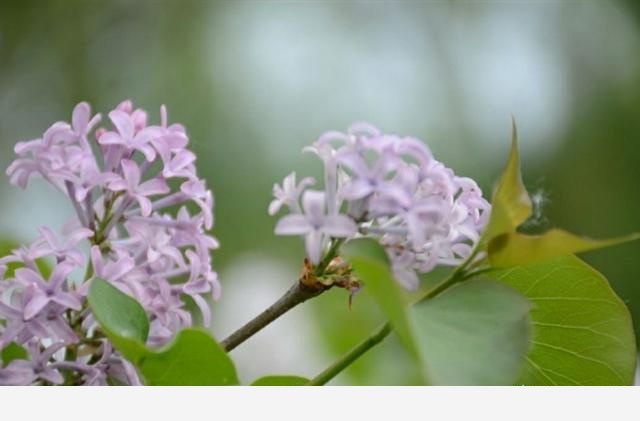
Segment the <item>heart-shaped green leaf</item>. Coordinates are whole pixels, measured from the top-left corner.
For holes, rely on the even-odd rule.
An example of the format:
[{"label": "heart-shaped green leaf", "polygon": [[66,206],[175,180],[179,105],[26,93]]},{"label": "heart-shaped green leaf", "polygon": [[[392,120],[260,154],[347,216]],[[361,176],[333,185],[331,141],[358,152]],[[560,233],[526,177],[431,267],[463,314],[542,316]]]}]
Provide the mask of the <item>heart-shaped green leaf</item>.
[{"label": "heart-shaped green leaf", "polygon": [[309,381],[309,379],[302,377],[298,376],[282,375],[270,375],[257,379],[250,385],[255,386],[301,386],[306,385]]},{"label": "heart-shaped green leaf", "polygon": [[633,384],[636,362],[636,347],[631,318],[625,305],[616,295],[602,275],[575,256],[564,256],[549,261],[507,269],[491,271],[490,276],[515,288],[528,298],[534,305],[531,312],[533,327],[533,347],[527,357],[527,364],[524,374],[518,383],[528,385],[629,385]]},{"label": "heart-shaped green leaf", "polygon": [[486,280],[471,280],[452,287],[440,295],[415,305],[412,309],[416,322],[420,348],[430,383],[437,385],[510,385],[518,378],[525,363],[525,358],[530,347],[530,302],[516,291],[499,283]]},{"label": "heart-shaped green leaf", "polygon": [[212,385],[235,385],[239,383],[233,362],[218,343],[207,332],[197,329],[186,329],[179,332],[171,343],[164,348],[156,351],[150,351],[139,365],[140,370],[148,385],[172,385],[189,386]]}]

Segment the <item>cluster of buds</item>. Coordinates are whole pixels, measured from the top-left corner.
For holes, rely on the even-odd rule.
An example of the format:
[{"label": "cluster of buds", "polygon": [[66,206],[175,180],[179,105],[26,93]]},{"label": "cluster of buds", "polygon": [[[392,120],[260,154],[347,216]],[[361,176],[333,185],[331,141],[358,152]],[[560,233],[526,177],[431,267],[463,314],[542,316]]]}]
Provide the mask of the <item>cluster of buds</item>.
[{"label": "cluster of buds", "polygon": [[94,277],[104,279],[135,299],[145,308],[150,320],[149,347],[166,344],[180,328],[192,326],[192,315],[185,307],[185,298],[190,297],[200,309],[204,325],[209,325],[210,313],[207,297],[219,298],[220,286],[211,261],[210,250],[218,247],[217,241],[206,232],[213,226],[213,196],[195,170],[195,153],[187,149],[188,137],[181,124],[168,124],[166,108],[161,106],[161,125],[149,125],[145,110],[134,108],[131,101],[124,101],[109,113],[110,127],[97,127],[101,120],[100,114],[92,116],[88,103],[79,103],[73,111],[72,122],[56,122],[38,139],[19,143],[14,147],[18,157],[7,170],[12,183],[25,189],[31,177],[40,176],[67,197],[75,211],[75,216],[58,234],[48,227],[40,227],[40,234],[31,245],[14,250],[10,255],[0,258],[0,351],[14,347],[27,351],[27,358],[18,358],[0,367],[0,384],[140,384],[134,368],[115,351],[96,325],[87,303],[88,286]]},{"label": "cluster of buds", "polygon": [[274,216],[284,204],[291,212],[279,220],[275,228],[276,235],[303,235],[308,258],[316,265],[320,262],[336,240],[364,236],[375,238],[386,248],[396,279],[408,289],[417,287],[420,273],[427,273],[438,265],[456,266],[469,257],[489,216],[490,204],[483,198],[481,190],[473,179],[456,176],[452,170],[435,159],[425,144],[416,138],[384,134],[370,124],[360,123],[351,126],[346,133],[332,131],[324,134],[315,142],[304,150],[316,154],[324,164],[324,190],[312,190],[315,179],[305,178],[297,182],[295,173],[288,174],[281,185],[275,185],[273,191],[275,198],[269,206],[269,213]]}]

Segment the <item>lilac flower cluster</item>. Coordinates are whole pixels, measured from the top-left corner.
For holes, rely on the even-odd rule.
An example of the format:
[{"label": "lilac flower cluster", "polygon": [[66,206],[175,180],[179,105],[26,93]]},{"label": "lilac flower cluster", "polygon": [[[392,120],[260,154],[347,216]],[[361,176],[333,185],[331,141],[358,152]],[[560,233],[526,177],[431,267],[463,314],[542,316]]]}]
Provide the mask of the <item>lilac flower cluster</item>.
[{"label": "lilac flower cluster", "polygon": [[[14,250],[10,255],[0,258],[0,351],[10,346],[20,346],[28,351],[29,359],[15,359],[3,367],[0,360],[0,384],[104,384],[111,383],[140,384],[135,369],[117,353],[96,326],[86,300],[89,282],[96,277],[102,278],[136,299],[147,311],[151,323],[148,345],[157,346],[167,343],[179,329],[192,325],[191,313],[185,309],[185,297],[190,297],[201,310],[204,324],[209,325],[210,310],[205,297],[219,298],[220,288],[216,274],[212,269],[210,250],[218,247],[217,241],[206,232],[213,226],[213,195],[196,173],[194,153],[186,148],[189,140],[184,127],[179,124],[168,124],[166,107],[161,107],[161,125],[149,125],[145,110],[134,108],[131,101],[124,101],[109,113],[110,127],[97,127],[101,120],[100,115],[92,115],[88,103],[80,103],[74,108],[71,124],[60,122],[53,124],[41,138],[17,144],[14,149],[19,157],[6,169],[12,183],[25,188],[32,177],[40,176],[67,197],[75,211],[75,217],[57,234],[47,226],[39,229],[40,234],[31,245]],[[166,210],[172,206],[180,206],[175,216]]]},{"label": "lilac flower cluster", "polygon": [[438,265],[458,265],[470,255],[489,216],[490,204],[483,198],[481,190],[472,179],[456,176],[453,171],[434,158],[426,145],[416,138],[383,134],[376,128],[366,123],[359,123],[351,126],[346,133],[332,131],[324,134],[315,142],[304,150],[315,154],[324,162],[324,191],[309,189],[316,182],[310,177],[297,182],[295,172],[288,175],[281,185],[274,185],[274,198],[269,207],[269,214],[274,215],[285,205],[291,212],[279,220],[275,228],[276,235],[303,235],[308,257],[314,264],[318,264],[334,239],[364,236],[376,238],[384,246],[391,261],[396,278],[408,289],[418,286],[418,274],[428,272]]}]

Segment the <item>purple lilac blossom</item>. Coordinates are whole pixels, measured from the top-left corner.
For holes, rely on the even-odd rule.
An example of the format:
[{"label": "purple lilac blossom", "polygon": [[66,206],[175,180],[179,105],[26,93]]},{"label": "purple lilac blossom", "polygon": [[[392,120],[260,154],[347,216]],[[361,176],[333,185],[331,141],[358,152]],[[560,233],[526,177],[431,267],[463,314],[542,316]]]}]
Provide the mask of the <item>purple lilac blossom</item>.
[{"label": "purple lilac blossom", "polygon": [[324,165],[324,192],[308,189],[314,182],[308,178],[296,185],[295,172],[287,176],[281,186],[276,184],[273,190],[275,198],[269,207],[269,214],[274,215],[285,205],[291,213],[279,219],[274,232],[280,235],[300,235],[304,237],[307,256],[316,265],[336,237],[347,239],[362,236],[375,238],[385,247],[397,280],[409,290],[418,287],[419,274],[428,272],[438,265],[457,266],[469,257],[488,219],[490,205],[473,179],[456,176],[453,171],[435,159],[427,146],[416,138],[384,134],[369,123],[355,123],[344,133],[333,131],[325,133],[303,151],[318,155]]},{"label": "purple lilac blossom", "polygon": [[[213,226],[213,195],[196,171],[194,153],[186,148],[189,140],[183,125],[169,124],[166,107],[160,109],[160,125],[149,125],[146,110],[136,109],[128,99],[108,113],[110,123],[100,128],[101,115],[93,115],[87,102],[78,104],[73,111],[71,122],[55,122],[40,138],[18,143],[14,149],[18,157],[7,170],[11,183],[25,189],[32,178],[40,177],[64,194],[75,210],[75,217],[64,226],[60,235],[48,227],[42,227],[32,244],[18,248],[0,259],[0,351],[11,345],[25,348],[29,359],[16,359],[4,365],[0,359],[0,385],[61,384],[141,384],[135,368],[120,355],[100,332],[87,305],[88,286],[93,278],[102,278],[133,297],[145,308],[150,320],[149,346],[160,346],[170,341],[178,330],[193,325],[192,316],[185,307],[185,298],[190,297],[201,310],[204,324],[209,325],[211,315],[207,297],[216,300],[221,293],[218,278],[212,267],[210,251],[218,247],[218,241],[207,233]],[[167,211],[172,207],[179,209],[174,213]]]}]

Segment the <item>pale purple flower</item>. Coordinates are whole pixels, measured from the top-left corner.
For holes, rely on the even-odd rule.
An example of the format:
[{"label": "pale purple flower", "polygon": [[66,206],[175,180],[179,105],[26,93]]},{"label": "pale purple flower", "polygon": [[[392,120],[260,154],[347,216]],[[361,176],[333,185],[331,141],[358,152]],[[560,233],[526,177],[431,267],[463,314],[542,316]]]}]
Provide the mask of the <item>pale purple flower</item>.
[{"label": "pale purple flower", "polygon": [[[338,174],[338,158],[341,152],[349,149],[349,144],[343,147],[339,150],[334,150],[330,143],[330,139],[337,135],[337,133],[331,133],[331,137],[322,137],[311,146],[303,148],[303,152],[310,152],[316,154],[324,162],[324,179],[327,205],[329,213],[336,213],[340,205],[340,199],[337,194],[339,172]],[[350,142],[350,137],[346,136],[338,138]]]},{"label": "pale purple flower", "polygon": [[326,240],[330,237],[349,237],[354,235],[357,231],[357,227],[354,221],[350,218],[344,215],[338,214],[326,214],[326,208],[325,193],[320,191],[306,190],[302,199],[302,206],[305,214],[290,214],[285,216],[279,220],[275,228],[275,233],[281,235],[303,235],[305,239],[305,247],[310,260],[314,263],[319,263]]},{"label": "pale purple flower", "polygon": [[132,115],[120,110],[115,110],[109,113],[109,117],[117,129],[117,132],[110,131],[103,134],[99,139],[100,145],[118,145],[123,146],[128,150],[141,152],[148,161],[153,161],[156,156],[156,152],[150,142],[154,137],[160,136],[161,132],[156,127],[141,128],[142,124],[146,122],[146,114],[142,120],[140,114],[136,122],[136,115]]},{"label": "pale purple flower", "polygon": [[149,344],[156,346],[163,345],[171,338],[176,331],[184,327],[190,326],[192,322],[191,314],[183,308],[185,303],[179,297],[179,292],[175,291],[167,281],[160,279],[149,284],[145,291],[144,295],[139,297],[139,299],[150,313],[150,318],[151,322],[149,336]]},{"label": "pale purple flower", "polygon": [[208,230],[212,228],[213,224],[213,216],[212,212],[213,204],[213,196],[210,190],[206,189],[206,184],[204,180],[195,179],[197,180],[190,180],[183,183],[180,187],[181,192],[184,193],[185,197],[199,206],[204,218],[204,228]]},{"label": "pale purple flower", "polygon": [[[355,123],[344,133],[332,131],[324,134],[315,142],[303,150],[314,152],[324,163],[325,192],[306,190],[307,185],[295,190],[295,195],[285,195],[282,191],[274,189],[273,210],[277,210],[291,196],[296,200],[302,194],[312,208],[301,214],[299,209],[289,206],[292,213],[282,218],[276,226],[276,233],[283,235],[302,235],[305,239],[307,254],[314,263],[318,262],[332,237],[351,237],[362,235],[376,238],[387,250],[395,275],[400,283],[410,289],[417,287],[420,273],[428,272],[438,265],[457,265],[469,257],[488,219],[490,207],[474,180],[456,176],[453,171],[435,159],[427,146],[416,138],[384,134],[368,123]],[[343,231],[338,236],[326,229],[332,226],[332,221],[326,218],[339,218]]]},{"label": "pale purple flower", "polygon": [[51,229],[47,226],[39,228],[42,241],[36,243],[38,251],[36,257],[53,256],[59,261],[66,260],[72,261],[76,266],[83,267],[86,262],[85,254],[77,248],[78,243],[89,238],[94,234],[91,230],[84,228],[75,229],[68,234],[65,239],[61,241]]},{"label": "pale purple flower", "polygon": [[98,246],[93,246],[90,251],[93,270],[98,277],[109,282],[115,283],[121,280],[123,276],[133,270],[135,266],[135,262],[133,258],[127,255],[121,255],[116,260],[104,259]]},{"label": "pale purple flower", "polygon": [[53,303],[57,304],[65,308],[69,308],[75,310],[80,310],[82,306],[80,299],[74,294],[65,290],[68,275],[75,269],[75,265],[67,262],[63,262],[56,265],[48,281],[44,280],[41,274],[31,269],[25,268],[16,269],[15,277],[17,282],[25,287],[24,304],[24,310],[23,317],[25,321],[33,318],[41,312],[48,304]]},{"label": "pale purple flower", "polygon": [[195,168],[193,164],[195,162],[196,158],[195,154],[187,150],[180,150],[171,158],[165,161],[162,173],[163,177],[168,178],[177,177],[190,178],[194,177]]},{"label": "pale purple flower", "polygon": [[178,212],[176,219],[176,224],[172,226],[170,231],[176,246],[182,247],[186,245],[193,245],[202,258],[209,255],[209,250],[215,249],[219,248],[219,243],[215,238],[207,234],[203,229],[205,221],[205,217],[201,214],[193,216],[190,215],[186,207],[182,207]]},{"label": "pale purple flower", "polygon": [[190,264],[190,272],[188,280],[185,284],[182,285],[182,290],[186,293],[191,295],[200,294],[211,292],[214,298],[217,298],[219,291],[219,286],[216,273],[211,271],[211,266],[209,261],[203,261],[198,254],[190,250],[187,250],[186,254]]},{"label": "pale purple flower", "polygon": [[315,183],[315,180],[311,177],[303,178],[298,184],[296,181],[296,173],[292,172],[284,178],[282,185],[274,184],[273,189],[274,200],[270,204],[268,210],[269,215],[275,215],[284,204],[294,213],[301,213],[301,209],[299,203],[300,196],[305,189]]},{"label": "pale purple flower", "polygon": [[406,288],[410,290],[413,290],[417,288],[419,284],[419,278],[413,266],[416,258],[415,254],[407,250],[403,250],[397,253],[391,251],[388,253],[391,258],[391,264],[393,273],[396,279]]},{"label": "pale purple flower", "polygon": [[168,193],[170,189],[164,180],[160,178],[155,178],[141,183],[141,174],[140,169],[134,161],[123,159],[121,163],[123,173],[123,177],[108,184],[109,188],[114,191],[125,191],[131,199],[136,200],[139,205],[143,216],[149,216],[152,211],[152,204],[148,197]]},{"label": "pale purple flower", "polygon": [[339,162],[350,170],[353,175],[349,183],[342,187],[341,196],[348,200],[356,200],[364,198],[376,192],[385,193],[394,190],[394,185],[388,178],[389,174],[396,169],[395,162],[397,158],[388,154],[383,154],[376,161],[372,167],[367,164],[363,156],[357,153],[351,153],[340,156]]},{"label": "pale purple flower", "polygon": [[62,384],[64,381],[62,374],[50,364],[50,360],[55,353],[65,346],[64,342],[51,345],[46,349],[41,352],[40,345],[35,341],[30,341],[28,345],[30,360],[23,360],[19,359],[11,361],[6,367],[0,369],[0,385],[25,386],[32,384],[36,380],[43,380],[51,384]]},{"label": "pale purple flower", "polygon": [[75,137],[73,132],[68,124],[63,122],[59,122],[52,125],[44,134],[42,138],[35,139],[30,141],[17,143],[14,150],[21,158],[17,159],[8,167],[6,172],[9,177],[11,183],[25,189],[31,176],[37,173],[46,179],[48,178],[47,172],[51,170],[52,151],[56,144],[65,144]]},{"label": "pale purple flower", "polygon": [[94,188],[104,186],[119,179],[118,175],[112,172],[103,172],[99,170],[92,156],[90,155],[79,163],[80,169],[79,174],[71,173],[62,173],[60,177],[74,184],[75,199],[79,202],[83,202]]},{"label": "pale purple flower", "polygon": [[90,105],[86,102],[82,102],[75,107],[72,114],[72,129],[76,136],[86,142],[87,142],[87,137],[91,130],[100,122],[101,118],[100,113],[92,117]]},{"label": "pale purple flower", "polygon": [[[106,127],[95,127],[100,121],[100,114],[93,115],[88,103],[80,103],[73,110],[71,122],[56,122],[39,138],[17,144],[15,150],[18,158],[6,169],[12,183],[24,188],[32,176],[40,176],[65,195],[72,205],[76,214],[59,237],[50,227],[41,227],[39,236],[31,244],[19,247],[0,259],[0,351],[11,342],[42,347],[51,343],[84,347],[80,339],[103,340],[102,353],[94,348],[82,350],[88,354],[73,361],[51,359],[51,368],[76,372],[72,378],[88,385],[102,385],[114,380],[128,384],[141,384],[134,368],[103,339],[95,337],[95,321],[87,306],[86,297],[92,279],[102,278],[139,301],[150,317],[152,330],[147,345],[156,346],[168,343],[179,329],[192,325],[191,314],[185,309],[185,297],[191,297],[202,313],[205,326],[210,323],[211,313],[206,296],[218,299],[221,286],[212,265],[211,250],[218,247],[218,241],[206,232],[213,227],[213,195],[196,171],[196,155],[186,148],[189,140],[185,128],[179,124],[168,124],[166,107],[160,109],[161,125],[149,125],[147,113],[126,99],[110,112]],[[0,369],[13,383],[32,384],[41,382],[43,377],[22,361]],[[54,264],[53,271],[46,279],[40,270],[45,261]],[[166,179],[185,178],[179,188],[171,190]],[[88,275],[81,281],[69,279],[76,268]],[[177,213],[161,213],[175,205],[183,205]],[[19,268],[9,277],[6,267],[11,264]],[[190,202],[197,211],[191,215],[187,210]]]},{"label": "pale purple flower", "polygon": [[0,336],[0,350],[13,341],[20,343],[24,343],[33,338],[44,338],[71,343],[77,341],[77,337],[69,325],[63,314],[65,310],[62,306],[50,306],[35,317],[28,319],[25,318],[25,311],[23,303],[28,301],[31,297],[27,293],[24,300],[21,296],[26,294],[23,293],[19,294],[13,294],[18,302],[14,305],[0,301],[0,316],[7,322]]}]

